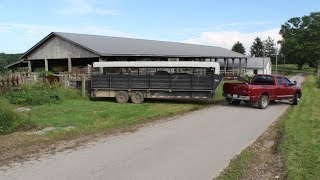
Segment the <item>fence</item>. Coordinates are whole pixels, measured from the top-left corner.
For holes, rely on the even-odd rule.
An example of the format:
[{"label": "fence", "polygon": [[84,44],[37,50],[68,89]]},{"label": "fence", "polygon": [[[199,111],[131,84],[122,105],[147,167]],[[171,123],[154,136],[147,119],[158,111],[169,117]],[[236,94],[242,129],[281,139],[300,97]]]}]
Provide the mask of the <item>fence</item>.
[{"label": "fence", "polygon": [[26,73],[18,72],[16,73],[12,73],[4,75],[0,75],[0,86],[18,86],[24,84],[32,83],[36,81],[37,81],[37,75],[34,73]]}]

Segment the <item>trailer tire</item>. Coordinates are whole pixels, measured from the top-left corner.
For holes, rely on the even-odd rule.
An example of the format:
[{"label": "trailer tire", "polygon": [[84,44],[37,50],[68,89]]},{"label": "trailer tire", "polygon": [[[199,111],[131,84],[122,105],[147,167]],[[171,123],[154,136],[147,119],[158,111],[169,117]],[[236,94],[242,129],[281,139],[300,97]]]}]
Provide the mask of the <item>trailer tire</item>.
[{"label": "trailer tire", "polygon": [[117,102],[120,103],[127,103],[129,99],[129,96],[127,92],[123,91],[120,91],[116,93],[115,97]]},{"label": "trailer tire", "polygon": [[139,91],[136,91],[132,93],[130,98],[133,103],[138,104],[142,103],[144,101],[144,97],[143,93]]},{"label": "trailer tire", "polygon": [[263,94],[263,96],[262,94],[258,102],[258,107],[261,109],[266,109],[268,107],[269,103],[269,97],[267,95]]}]

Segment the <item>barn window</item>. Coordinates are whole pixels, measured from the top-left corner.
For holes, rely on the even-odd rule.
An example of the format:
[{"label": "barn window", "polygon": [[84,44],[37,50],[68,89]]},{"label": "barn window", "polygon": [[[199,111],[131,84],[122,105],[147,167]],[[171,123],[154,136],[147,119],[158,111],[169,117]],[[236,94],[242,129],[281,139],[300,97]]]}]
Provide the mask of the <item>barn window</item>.
[{"label": "barn window", "polygon": [[258,74],[258,70],[256,69],[254,69],[253,72],[254,74]]}]

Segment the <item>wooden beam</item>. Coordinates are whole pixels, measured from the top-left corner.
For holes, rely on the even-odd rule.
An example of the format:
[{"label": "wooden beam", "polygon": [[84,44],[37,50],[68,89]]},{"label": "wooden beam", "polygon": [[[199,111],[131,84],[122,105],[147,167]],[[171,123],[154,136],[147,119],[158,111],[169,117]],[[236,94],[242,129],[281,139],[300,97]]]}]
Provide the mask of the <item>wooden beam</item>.
[{"label": "wooden beam", "polygon": [[71,72],[72,70],[72,61],[70,57],[68,59],[68,72]]},{"label": "wooden beam", "polygon": [[240,57],[239,60],[239,76],[243,75],[241,74],[242,70],[241,63],[242,59]]},{"label": "wooden beam", "polygon": [[28,72],[32,72],[32,65],[30,60],[28,60]]},{"label": "wooden beam", "polygon": [[234,63],[235,59],[233,57],[232,59],[232,73],[234,76],[235,68],[235,64]]},{"label": "wooden beam", "polygon": [[48,72],[48,59],[44,59],[45,69],[46,72]]},{"label": "wooden beam", "polygon": [[246,58],[245,61],[245,69],[244,73],[247,74],[247,64],[248,58]]},{"label": "wooden beam", "polygon": [[224,73],[226,76],[227,66],[227,60],[228,59],[224,58]]},{"label": "wooden beam", "polygon": [[[99,69],[99,73],[102,74],[103,74],[103,68],[101,66]],[[99,62],[102,62],[105,61],[101,58],[99,58]],[[119,60],[122,61],[122,58]]]}]

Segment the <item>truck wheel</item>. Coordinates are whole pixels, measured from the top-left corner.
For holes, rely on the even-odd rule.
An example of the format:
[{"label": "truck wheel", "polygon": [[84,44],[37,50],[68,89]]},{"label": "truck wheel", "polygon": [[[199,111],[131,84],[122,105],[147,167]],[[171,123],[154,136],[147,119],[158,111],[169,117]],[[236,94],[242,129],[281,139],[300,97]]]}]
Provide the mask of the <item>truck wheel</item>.
[{"label": "truck wheel", "polygon": [[115,97],[117,102],[120,103],[127,103],[129,99],[129,96],[127,92],[123,91],[120,91],[116,93]]},{"label": "truck wheel", "polygon": [[262,95],[259,100],[258,103],[258,107],[261,109],[266,109],[268,107],[269,103],[269,97],[266,95]]},{"label": "truck wheel", "polygon": [[292,103],[292,105],[297,105],[299,100],[300,100],[300,96],[299,93],[296,93],[293,98]]},{"label": "truck wheel", "polygon": [[239,105],[241,102],[241,100],[233,100],[232,104],[235,105]]},{"label": "truck wheel", "polygon": [[130,98],[133,103],[138,104],[143,102],[144,100],[144,96],[142,92],[138,91],[132,93]]},{"label": "truck wheel", "polygon": [[239,100],[234,99],[230,98],[226,98],[226,100],[229,104],[236,105],[240,104],[241,101]]},{"label": "truck wheel", "polygon": [[266,109],[268,107],[269,103],[269,97],[266,95],[262,95],[259,100],[258,103],[258,107],[261,109]]},{"label": "truck wheel", "polygon": [[232,104],[232,99],[230,98],[226,98],[226,102],[229,102],[227,103]]}]

